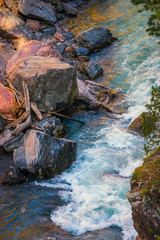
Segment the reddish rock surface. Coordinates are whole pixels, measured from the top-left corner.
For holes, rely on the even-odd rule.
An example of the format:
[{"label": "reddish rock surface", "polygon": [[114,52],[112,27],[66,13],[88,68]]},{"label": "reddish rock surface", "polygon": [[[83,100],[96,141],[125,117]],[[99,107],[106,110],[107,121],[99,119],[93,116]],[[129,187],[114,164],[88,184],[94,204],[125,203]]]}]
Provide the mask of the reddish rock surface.
[{"label": "reddish rock surface", "polygon": [[14,93],[10,91],[1,84],[0,85],[0,115],[1,115],[7,118],[12,118],[14,119],[16,115],[16,113],[18,109],[18,107]]},{"label": "reddish rock surface", "polygon": [[33,33],[39,30],[40,26],[40,25],[39,21],[30,19],[27,19],[26,24],[27,26]]},{"label": "reddish rock surface", "polygon": [[54,43],[48,42],[50,43],[44,42],[33,40],[28,43],[22,46],[13,56],[8,62],[6,71],[8,75],[14,70],[16,62],[23,58],[25,58],[31,56],[36,56],[51,57],[55,57],[61,59],[63,58],[59,51],[56,48],[53,44]]}]

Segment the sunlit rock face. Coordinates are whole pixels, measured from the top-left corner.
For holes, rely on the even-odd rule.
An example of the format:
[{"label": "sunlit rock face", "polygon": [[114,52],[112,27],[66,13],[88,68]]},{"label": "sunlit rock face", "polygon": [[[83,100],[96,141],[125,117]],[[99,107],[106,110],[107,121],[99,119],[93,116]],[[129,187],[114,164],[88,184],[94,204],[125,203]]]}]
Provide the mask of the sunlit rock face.
[{"label": "sunlit rock face", "polygon": [[25,39],[24,40],[24,41],[28,41],[35,37],[34,36],[32,32],[25,26],[25,22],[21,19],[15,15],[7,9],[3,7],[1,7],[0,10],[0,37],[2,37],[4,39],[8,39],[13,40],[21,38]]},{"label": "sunlit rock face", "polygon": [[54,138],[49,135],[39,131],[32,130],[28,130],[24,137],[23,145],[14,151],[14,161],[17,167],[24,169],[33,174],[39,178],[49,178],[54,176],[69,168],[72,162],[76,160],[77,146],[76,142],[64,139]]},{"label": "sunlit rock face", "polygon": [[51,3],[40,0],[4,0],[4,1],[6,5],[13,13],[17,15],[20,14],[24,16],[25,17],[40,20],[53,26],[57,19],[55,14],[55,10],[52,4]]},{"label": "sunlit rock face", "polygon": [[31,40],[31,41],[25,44],[19,49],[15,53],[9,60],[7,64],[7,68],[6,71],[8,75],[12,72],[17,61],[18,61],[23,58],[25,58],[31,56],[55,57],[61,59],[63,58],[59,51],[56,48],[52,42],[43,42],[35,40]]},{"label": "sunlit rock face", "polygon": [[45,110],[52,110],[64,108],[68,108],[73,102],[78,93],[78,90],[76,78],[76,72],[75,68],[68,64],[63,62],[56,58],[44,57],[38,57],[34,56],[32,57],[23,58],[16,62],[13,69],[9,73],[8,77],[15,87],[18,90],[22,92],[22,82],[25,81],[28,85],[31,98],[32,101],[36,102],[39,108]]}]

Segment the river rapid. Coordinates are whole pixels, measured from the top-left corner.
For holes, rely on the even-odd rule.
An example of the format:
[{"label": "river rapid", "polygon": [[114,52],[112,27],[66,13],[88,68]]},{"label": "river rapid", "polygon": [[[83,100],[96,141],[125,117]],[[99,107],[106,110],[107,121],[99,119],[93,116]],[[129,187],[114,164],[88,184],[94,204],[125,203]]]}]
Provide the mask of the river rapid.
[{"label": "river rapid", "polygon": [[[132,222],[130,205],[125,197],[130,188],[130,178],[135,168],[141,165],[144,153],[143,149],[144,139],[138,135],[131,133],[126,130],[129,125],[141,112],[145,110],[145,104],[150,100],[151,85],[159,85],[160,79],[160,47],[156,38],[148,36],[145,30],[148,17],[146,13],[138,13],[138,8],[132,5],[129,0],[116,0],[114,1],[100,1],[97,5],[86,10],[79,15],[77,19],[68,20],[67,27],[76,35],[80,32],[94,27],[103,26],[109,28],[112,32],[114,36],[118,38],[111,46],[98,53],[92,54],[90,59],[99,63],[104,68],[104,75],[101,83],[122,92],[125,95],[120,107],[122,113],[118,115],[114,114],[111,116],[104,112],[95,112],[91,111],[74,113],[72,116],[87,123],[82,126],[77,123],[66,122],[67,126],[70,130],[67,137],[78,142],[78,151],[77,160],[68,171],[57,177],[46,181],[38,181],[17,186],[9,187],[5,187],[0,186],[0,220],[1,224],[0,239],[68,239],[113,240],[118,239],[133,240],[137,235]],[[55,225],[61,227],[64,231],[55,229]],[[61,236],[56,232],[61,232]]]}]

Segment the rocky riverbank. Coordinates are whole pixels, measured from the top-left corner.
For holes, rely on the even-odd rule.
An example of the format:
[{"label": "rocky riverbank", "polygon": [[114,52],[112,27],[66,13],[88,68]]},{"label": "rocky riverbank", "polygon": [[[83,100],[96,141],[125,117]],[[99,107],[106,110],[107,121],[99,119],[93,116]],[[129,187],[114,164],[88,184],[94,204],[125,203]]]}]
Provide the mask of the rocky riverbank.
[{"label": "rocky riverbank", "polygon": [[151,240],[152,239],[159,240],[160,238],[160,200],[160,172],[160,146],[155,150],[156,151],[148,156],[149,157],[144,158],[144,162],[142,166],[138,167],[134,172],[131,181],[131,191],[127,195],[128,200],[131,204],[132,210],[132,215],[134,223],[135,228],[139,234],[141,239]]},{"label": "rocky riverbank", "polygon": [[77,146],[76,142],[71,141],[59,138],[64,136],[64,131],[60,119],[52,116],[53,115],[65,117],[68,110],[74,105],[74,109],[92,110],[103,109],[109,112],[113,112],[115,103],[121,98],[121,94],[111,89],[92,81],[97,79],[103,75],[103,70],[96,62],[89,62],[89,57],[91,53],[100,51],[101,49],[111,45],[116,39],[108,29],[104,28],[95,28],[81,33],[77,36],[68,32],[68,30],[58,26],[60,20],[66,17],[72,17],[77,15],[80,9],[86,7],[86,2],[46,1],[36,0],[32,1],[10,1],[4,0],[0,8],[0,59],[1,63],[0,76],[1,103],[0,104],[1,126],[0,145],[3,150],[9,152],[13,152],[14,167],[9,169],[2,182],[10,185],[28,180],[27,175],[41,179],[46,179],[54,176],[69,168],[76,157]]}]

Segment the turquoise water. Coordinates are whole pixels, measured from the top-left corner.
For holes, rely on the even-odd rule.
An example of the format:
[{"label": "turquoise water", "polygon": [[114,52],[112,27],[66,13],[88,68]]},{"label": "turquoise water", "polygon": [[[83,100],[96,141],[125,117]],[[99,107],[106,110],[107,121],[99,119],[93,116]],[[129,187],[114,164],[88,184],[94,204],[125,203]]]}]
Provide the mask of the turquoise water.
[{"label": "turquoise water", "polygon": [[[71,129],[68,135],[69,138],[78,142],[78,153],[77,160],[70,169],[54,179],[46,181],[38,181],[17,186],[4,188],[0,186],[0,201],[1,213],[0,220],[1,224],[0,239],[81,239],[114,240],[117,238],[127,240],[133,240],[137,234],[133,227],[130,205],[126,198],[126,194],[130,187],[130,177],[136,167],[141,165],[144,153],[143,148],[143,138],[136,134],[129,133],[126,129],[129,125],[141,112],[145,110],[145,104],[149,101],[150,97],[151,86],[155,84],[159,85],[160,79],[160,48],[158,44],[158,40],[153,37],[149,37],[145,31],[147,20],[147,16],[143,13],[138,13],[137,8],[132,5],[129,0],[119,0],[115,1],[104,1],[100,4],[85,11],[85,13],[80,14],[78,18],[67,23],[71,26],[71,31],[77,34],[81,31],[97,26],[104,26],[109,28],[118,39],[113,45],[98,53],[92,55],[91,60],[97,61],[104,68],[104,76],[101,83],[122,92],[124,96],[121,106],[123,113],[119,115],[109,115],[103,112],[80,112],[72,115],[76,118],[86,122],[83,126],[76,123],[67,123]],[[55,234],[50,235],[53,223],[59,226],[64,230],[74,234],[67,238],[65,234],[58,238],[53,237]],[[97,237],[93,235],[87,238],[84,234],[89,231],[94,231],[101,230],[101,237]],[[117,228],[113,229],[111,234],[104,233],[102,229],[107,229],[112,226],[119,227],[117,236]],[[46,238],[41,237],[45,233]]]}]

